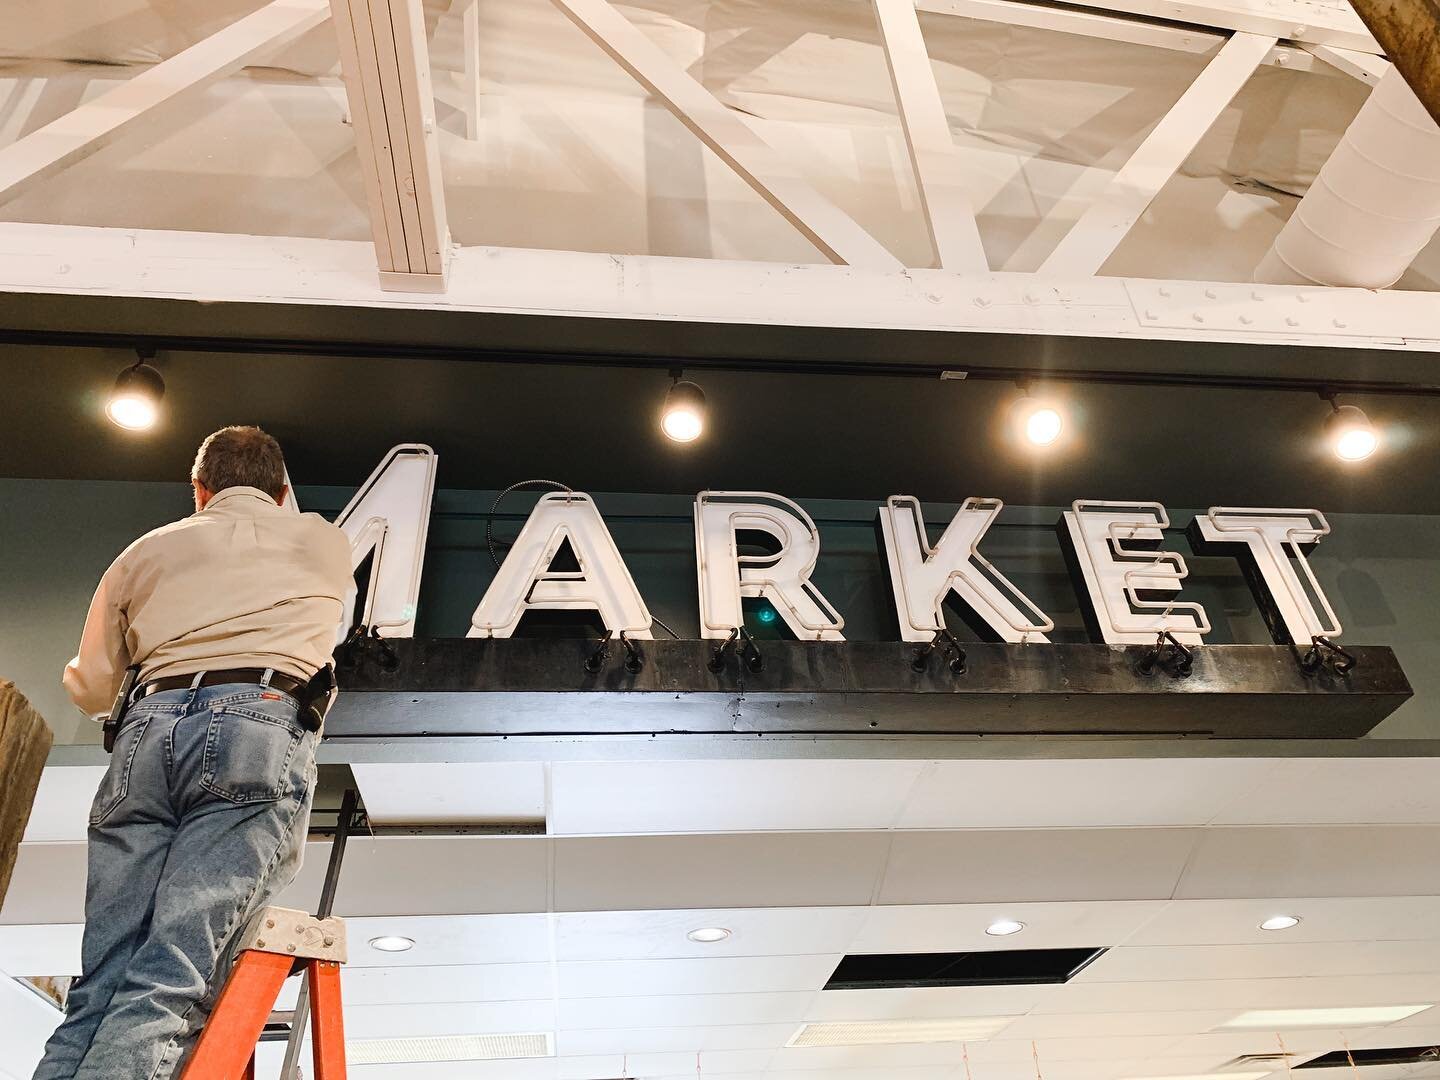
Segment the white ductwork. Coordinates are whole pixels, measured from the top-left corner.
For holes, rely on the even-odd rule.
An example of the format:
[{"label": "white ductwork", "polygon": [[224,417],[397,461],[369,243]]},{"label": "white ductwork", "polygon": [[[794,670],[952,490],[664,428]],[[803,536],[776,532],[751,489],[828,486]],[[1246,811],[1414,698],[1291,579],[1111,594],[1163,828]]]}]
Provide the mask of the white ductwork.
[{"label": "white ductwork", "polygon": [[1393,285],[1440,227],[1440,129],[1393,67],[1380,80],[1255,272],[1257,282],[1383,288]]}]

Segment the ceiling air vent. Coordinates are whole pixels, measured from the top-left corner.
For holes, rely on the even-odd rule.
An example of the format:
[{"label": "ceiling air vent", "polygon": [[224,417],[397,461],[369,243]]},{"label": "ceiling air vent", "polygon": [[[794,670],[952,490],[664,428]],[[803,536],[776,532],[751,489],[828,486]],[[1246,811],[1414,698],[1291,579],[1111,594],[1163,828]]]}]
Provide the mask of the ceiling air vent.
[{"label": "ceiling air vent", "polygon": [[1219,1066],[1216,1072],[1227,1073],[1251,1073],[1263,1070],[1267,1074],[1271,1071],[1284,1067],[1298,1056],[1293,1053],[1267,1052],[1241,1055]]},{"label": "ceiling air vent", "polygon": [[1066,983],[1103,953],[1104,948],[1071,948],[884,955],[849,955],[844,957],[824,989],[828,990],[1057,984]]},{"label": "ceiling air vent", "polygon": [[553,1037],[551,1033],[533,1034],[507,1034],[461,1035],[347,1040],[346,1051],[349,1065],[361,1065],[538,1058],[549,1057],[554,1055]]},{"label": "ceiling air vent", "polygon": [[1366,1066],[1433,1063],[1440,1060],[1440,1046],[1431,1045],[1416,1047],[1343,1050],[1332,1051],[1295,1067],[1299,1069],[1350,1067],[1352,1056],[1355,1066]]}]

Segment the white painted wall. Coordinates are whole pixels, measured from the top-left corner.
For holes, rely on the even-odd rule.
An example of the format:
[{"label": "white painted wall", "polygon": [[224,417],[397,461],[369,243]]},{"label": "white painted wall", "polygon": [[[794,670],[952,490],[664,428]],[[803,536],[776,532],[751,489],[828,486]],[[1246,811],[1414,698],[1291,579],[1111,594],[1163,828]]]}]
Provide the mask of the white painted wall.
[{"label": "white painted wall", "polygon": [[0,1080],[28,1080],[40,1060],[45,1042],[59,1022],[61,1014],[57,1007],[0,970]]}]

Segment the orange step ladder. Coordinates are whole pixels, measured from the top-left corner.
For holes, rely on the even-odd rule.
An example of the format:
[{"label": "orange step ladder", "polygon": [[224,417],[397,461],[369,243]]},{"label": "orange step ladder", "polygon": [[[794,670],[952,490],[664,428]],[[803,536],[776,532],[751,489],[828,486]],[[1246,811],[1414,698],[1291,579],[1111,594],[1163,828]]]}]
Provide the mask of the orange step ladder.
[{"label": "orange step ladder", "polygon": [[[336,917],[319,918],[305,912],[269,906],[256,915],[240,938],[235,964],[180,1080],[254,1080],[256,1047],[286,978],[298,971],[305,973],[310,1011],[315,1080],[344,1080],[346,1073],[345,1050],[341,997],[340,968],[347,958],[344,920]],[[303,1023],[302,1015],[297,1011],[296,1022]]]}]

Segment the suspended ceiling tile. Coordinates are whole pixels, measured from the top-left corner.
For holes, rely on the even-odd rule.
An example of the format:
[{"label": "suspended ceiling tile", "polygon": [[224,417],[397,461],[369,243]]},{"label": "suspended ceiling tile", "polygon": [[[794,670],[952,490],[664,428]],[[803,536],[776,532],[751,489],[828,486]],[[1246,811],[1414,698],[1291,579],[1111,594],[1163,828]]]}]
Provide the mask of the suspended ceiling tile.
[{"label": "suspended ceiling tile", "polygon": [[[1332,1025],[1301,1028],[1284,1028],[1279,1031],[1269,1030],[1230,1031],[1203,1033],[1183,1038],[1174,1044],[1172,1051],[1175,1056],[1200,1056],[1210,1058],[1218,1065],[1241,1055],[1277,1053],[1282,1039],[1287,1051],[1308,1058],[1342,1047],[1341,1039],[1360,1039],[1375,1028],[1339,1028]],[[1321,1080],[1332,1074],[1316,1073]],[[1340,1080],[1343,1074],[1335,1073],[1332,1080]],[[1335,1001],[1333,1005],[1349,1005],[1344,1001]],[[1231,1017],[1242,1011],[1237,1009]]]},{"label": "suspended ceiling tile", "polygon": [[83,925],[78,923],[65,924],[19,925],[0,925],[0,971],[15,977],[79,975]]},{"label": "suspended ceiling tile", "polygon": [[[871,908],[849,951],[867,953],[1055,948],[1114,945],[1125,940],[1166,907],[1167,900],[1075,903],[1001,903],[966,905],[946,904]],[[985,929],[1001,918],[1024,922],[1026,927],[1020,935],[1007,938],[988,936]]]},{"label": "suspended ceiling tile", "polygon": [[987,828],[1169,826],[1204,825],[1230,803],[1288,766],[1285,761],[1202,760],[964,761],[932,763],[898,821],[899,828]]},{"label": "suspended ceiling tile", "polygon": [[46,842],[83,842],[87,839],[89,810],[101,781],[107,770],[107,766],[47,766],[42,773],[23,838],[25,843]]},{"label": "suspended ceiling tile", "polygon": [[[559,1058],[559,1070],[562,1080],[596,1080],[602,1078],[626,1076],[641,1080],[670,1075],[683,1075],[688,1080],[712,1080],[716,1077],[729,1077],[759,1075],[765,1068],[774,1050],[765,1048],[758,1050],[715,1050],[703,1052],[613,1054],[572,1056],[566,1055]],[[597,1070],[591,1066],[597,1064],[614,1066]],[[590,1068],[583,1074],[576,1067]],[[701,1073],[697,1078],[697,1065]]]},{"label": "suspended ceiling tile", "polygon": [[392,1002],[383,1004],[361,1005],[346,1000],[344,1019],[351,1038],[394,1038],[465,1034],[510,1034],[550,1032],[556,1028],[554,1001],[539,1001],[496,1003],[434,1003]]},{"label": "suspended ceiling tile", "polygon": [[[435,915],[484,913],[541,912],[547,910],[549,855],[545,837],[356,837],[348,840],[335,908],[348,916]],[[298,880],[275,902],[282,906],[314,911],[323,884],[329,852],[329,843],[310,843]]]},{"label": "suspended ceiling tile", "polygon": [[19,848],[9,888],[0,907],[0,924],[30,924],[83,923],[87,872],[86,863],[86,844],[62,842],[57,843],[22,843]]},{"label": "suspended ceiling tile", "polygon": [[792,1070],[802,1071],[859,1068],[899,1068],[929,1066],[949,1066],[953,1068],[962,1065],[965,1051],[960,1042],[926,1044],[920,1043],[816,1047],[782,1047],[771,1058],[770,1069],[777,1072]]},{"label": "suspended ceiling tile", "polygon": [[[1087,1062],[1108,1062],[1120,1058],[1140,1059],[1162,1055],[1182,1037],[1169,1034],[1092,1037],[1071,1037],[1051,1038],[1035,1044],[1042,1062],[1078,1061]],[[1029,1039],[1007,1038],[1008,1030],[970,1048],[971,1062],[978,1066],[993,1063],[1032,1064],[1034,1051]]]},{"label": "suspended ceiling tile", "polygon": [[810,1021],[852,1021],[906,1019],[941,1019],[975,1016],[1019,1016],[1060,992],[1060,986],[937,987],[884,989],[826,990],[814,997],[806,1017]]},{"label": "suspended ceiling tile", "polygon": [[894,823],[923,766],[913,762],[873,761],[683,761],[630,763],[558,764],[553,767],[551,831],[559,835],[704,832],[791,831],[818,829],[886,829]]},{"label": "suspended ceiling tile", "polygon": [[544,765],[537,763],[408,763],[404,764],[353,764],[352,769],[371,822],[386,825],[489,823],[531,823],[544,821],[546,800]]},{"label": "suspended ceiling tile", "polygon": [[1131,946],[1153,945],[1274,944],[1278,933],[1259,929],[1260,923],[1273,915],[1290,914],[1301,917],[1301,924],[1283,932],[1284,942],[1440,939],[1440,896],[1332,897],[1328,896],[1267,899],[1176,900],[1124,942]]},{"label": "suspended ceiling tile", "polygon": [[1218,827],[1201,831],[1192,857],[1174,894],[1178,898],[1440,895],[1440,859],[1429,858],[1423,853],[1440,851],[1440,826],[1411,826]]},{"label": "suspended ceiling tile", "polygon": [[[555,993],[554,966],[548,963],[528,964],[447,965],[427,967],[356,967],[348,963],[342,971],[343,995],[346,1005],[381,1005],[389,1003],[425,1004],[477,1003],[553,1000]],[[289,980],[281,1000],[293,1001],[299,987],[299,980]],[[350,950],[355,951],[356,943],[352,940]]]},{"label": "suspended ceiling tile", "polygon": [[1177,1036],[1194,1034],[1209,1030],[1232,1015],[1234,1011],[1174,1011],[1167,1012],[1080,1013],[1076,1014],[1035,1014],[1023,1016],[1001,1034],[1002,1039],[1038,1039],[1114,1036],[1166,1035]]},{"label": "suspended ceiling tile", "polygon": [[564,999],[559,1004],[559,1025],[568,1030],[631,1028],[654,1026],[694,1027],[710,1025],[747,1025],[784,1022],[800,1022],[815,995],[812,991],[784,993],[762,993],[754,992],[696,995],[669,995],[657,997],[623,997]]},{"label": "suspended ceiling tile", "polygon": [[1289,762],[1290,768],[1278,769],[1264,781],[1226,807],[1214,820],[1219,824],[1440,824],[1440,758],[1301,760]]},{"label": "suspended ceiling tile", "polygon": [[886,833],[754,833],[729,835],[598,838],[559,838],[555,840],[554,901],[556,911],[631,910],[657,908],[854,906],[868,904],[884,861],[888,840]]},{"label": "suspended ceiling tile", "polygon": [[723,958],[704,960],[672,960],[569,962],[558,964],[561,998],[640,997],[644,996],[817,991],[829,978],[842,957],[838,955]]},{"label": "suspended ceiling tile", "polygon": [[562,1056],[626,1053],[640,1054],[685,1053],[736,1050],[766,1050],[779,1046],[794,1033],[796,1024],[763,1024],[736,1026],[710,1026],[686,1028],[661,1028],[560,1030],[557,1034],[557,1052]]},{"label": "suspended ceiling tile", "polygon": [[1362,1006],[1425,1001],[1440,1002],[1440,975],[1392,975],[1384,976],[1362,976],[1116,983],[1071,982],[1061,995],[1040,1001],[1036,1013],[1071,1013],[1149,1011],[1242,1011],[1251,1009],[1322,1008],[1338,1004]]},{"label": "suspended ceiling tile", "polygon": [[1076,977],[1083,982],[1124,982],[1171,980],[1260,978],[1440,972],[1440,941],[1414,941],[1291,943],[1272,931],[1273,943],[1258,945],[1123,947],[1110,950]]},{"label": "suspended ceiling tile", "polygon": [[[1391,1026],[1396,1027],[1427,1027],[1431,1026],[1440,1029],[1440,1005],[1429,1010],[1404,1019]],[[1440,1030],[1436,1030],[1437,1045],[1440,1045]]]},{"label": "suspended ceiling tile", "polygon": [[[645,959],[836,953],[848,951],[866,915],[866,909],[858,907],[823,908],[717,909],[703,910],[563,913],[555,916],[555,951],[559,960]],[[732,935],[715,943],[693,942],[686,935],[700,928],[727,928]]]},{"label": "suspended ceiling tile", "polygon": [[[552,957],[548,918],[544,914],[476,915],[373,917],[349,917],[346,921],[350,947],[349,967],[386,967],[485,964],[547,963]],[[406,952],[383,952],[369,947],[370,940],[384,936],[408,936],[416,944]]]},{"label": "suspended ceiling tile", "polygon": [[1180,829],[1077,829],[1069,830],[1010,830],[896,833],[878,903],[885,904],[918,904],[1161,899],[1170,897],[1199,831]]},{"label": "suspended ceiling tile", "polygon": [[[382,1065],[352,1066],[346,1072],[356,1080],[558,1080],[558,1064],[555,1058],[511,1059],[487,1061],[410,1062]],[[346,1031],[349,1038],[360,1037],[352,1031]]]}]

